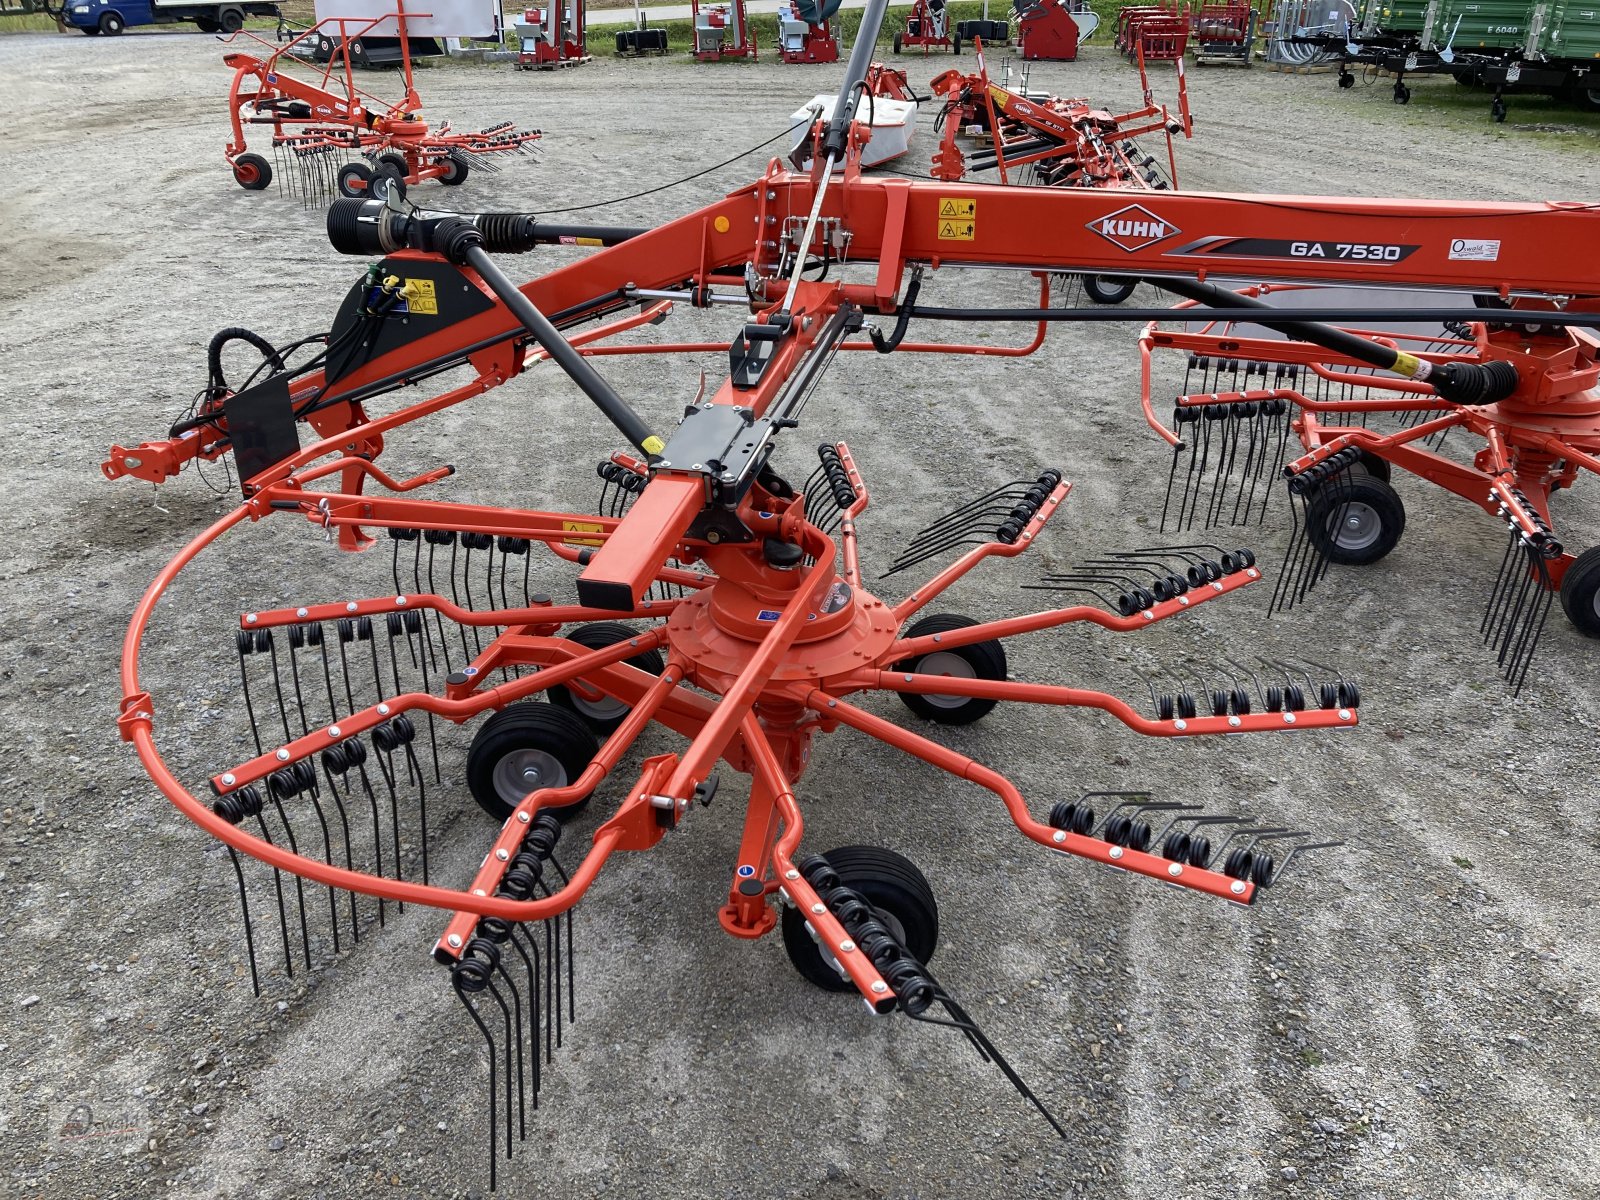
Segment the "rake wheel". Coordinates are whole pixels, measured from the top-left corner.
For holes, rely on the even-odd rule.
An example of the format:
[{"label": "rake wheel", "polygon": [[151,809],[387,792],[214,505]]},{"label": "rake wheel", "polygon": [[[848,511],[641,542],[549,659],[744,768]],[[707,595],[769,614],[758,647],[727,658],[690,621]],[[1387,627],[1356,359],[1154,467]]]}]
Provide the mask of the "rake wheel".
[{"label": "rake wheel", "polygon": [[1086,274],[1081,277],[1084,292],[1095,303],[1113,305],[1122,303],[1131,297],[1137,286],[1137,280],[1108,275],[1092,275]]},{"label": "rake wheel", "polygon": [[1306,513],[1307,536],[1328,561],[1346,565],[1365,565],[1379,561],[1391,552],[1399,542],[1405,526],[1404,507],[1398,495],[1388,483],[1374,475],[1348,474],[1347,478],[1331,489],[1321,487],[1308,499]]},{"label": "rake wheel", "polygon": [[1562,607],[1572,624],[1586,636],[1600,638],[1600,545],[1585,551],[1576,558],[1568,568],[1562,581],[1560,592]]},{"label": "rake wheel", "polygon": [[337,188],[341,195],[351,198],[362,198],[368,194],[373,176],[373,170],[364,162],[349,162],[340,169],[337,176]]},{"label": "rake wheel", "polygon": [[[468,786],[477,804],[498,821],[505,822],[528,792],[545,787],[562,787],[576,780],[599,749],[597,738],[581,717],[567,709],[536,701],[513,704],[492,715],[478,730],[469,749],[466,774]],[[588,795],[568,804],[547,809],[562,818],[578,812],[590,800]]]},{"label": "rake wheel", "polygon": [[263,156],[252,153],[246,153],[238,156],[233,165],[234,178],[243,189],[253,191],[265,190],[271,183],[273,176],[272,166]]},{"label": "rake wheel", "polygon": [[[837,848],[823,855],[839,877],[839,886],[851,889],[872,905],[890,933],[920,962],[927,963],[936,949],[939,930],[937,905],[927,879],[915,865],[903,856],[884,848],[860,845]],[[847,992],[855,990],[824,957],[808,930],[805,914],[798,909],[785,906],[782,918],[782,933],[785,949],[796,970],[807,980],[826,991]]]},{"label": "rake wheel", "polygon": [[[970,645],[937,651],[912,659],[902,660],[894,665],[896,671],[988,680],[1004,680],[1007,675],[1005,651],[1000,641],[991,640]],[[963,725],[975,722],[992,711],[997,702],[991,699],[974,697],[901,693],[901,699],[916,715],[942,724]],[[954,614],[937,614],[920,619],[906,630],[906,639],[951,632],[978,624],[974,619]]]},{"label": "rake wheel", "polygon": [[[599,733],[608,734],[620,725],[632,707],[608,695],[592,701],[564,685],[550,689],[549,698],[551,702],[582,717],[590,727]],[[614,622],[600,622],[579,627],[570,634],[569,640],[587,649],[603,649],[635,637],[638,632],[625,625]],[[651,649],[626,660],[627,664],[658,677],[665,668],[664,660],[658,651]]]}]

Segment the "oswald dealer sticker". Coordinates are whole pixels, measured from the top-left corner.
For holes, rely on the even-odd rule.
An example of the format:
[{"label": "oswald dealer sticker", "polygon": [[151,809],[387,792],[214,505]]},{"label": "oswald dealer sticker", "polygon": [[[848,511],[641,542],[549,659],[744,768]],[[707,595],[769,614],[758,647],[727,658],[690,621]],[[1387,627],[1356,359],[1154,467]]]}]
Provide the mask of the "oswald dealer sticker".
[{"label": "oswald dealer sticker", "polygon": [[1465,239],[1455,239],[1451,242],[1448,258],[1453,261],[1477,261],[1492,262],[1498,260],[1501,242],[1497,240]]}]

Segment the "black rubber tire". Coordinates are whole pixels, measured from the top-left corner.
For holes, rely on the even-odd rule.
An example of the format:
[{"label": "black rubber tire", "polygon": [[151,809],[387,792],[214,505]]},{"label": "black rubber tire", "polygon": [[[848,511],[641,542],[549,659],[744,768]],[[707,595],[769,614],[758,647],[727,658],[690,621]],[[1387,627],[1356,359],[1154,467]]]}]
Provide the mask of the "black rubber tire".
[{"label": "black rubber tire", "polygon": [[221,27],[219,22],[213,18],[203,17],[196,17],[195,23],[199,30],[207,33],[214,34],[220,31]]},{"label": "black rubber tire", "polygon": [[235,179],[243,189],[251,191],[263,191],[270,185],[273,177],[272,165],[263,156],[253,153],[243,153],[234,160],[233,169]]},{"label": "black rubber tire", "polygon": [[371,197],[377,199],[387,199],[392,191],[401,200],[405,199],[408,187],[405,181],[404,171],[390,162],[382,162],[374,169],[368,191]]},{"label": "black rubber tire", "polygon": [[393,150],[381,152],[376,156],[373,163],[375,172],[386,167],[390,167],[403,179],[410,175],[410,168],[404,154]]},{"label": "black rubber tire", "polygon": [[441,165],[444,172],[439,178],[439,182],[445,186],[459,186],[465,182],[469,174],[469,167],[465,161],[447,156]]},{"label": "black rubber tire", "polygon": [[100,17],[98,23],[98,31],[108,36],[117,36],[122,34],[126,28],[124,18],[117,12],[107,12]]},{"label": "black rubber tire", "polygon": [[1587,637],[1600,638],[1600,545],[1582,552],[1569,566],[1563,579],[1560,594],[1563,609],[1573,626]]},{"label": "black rubber tire", "polygon": [[[599,743],[589,726],[575,713],[553,705],[528,701],[510,705],[494,714],[477,729],[468,752],[466,777],[473,798],[484,810],[503,824],[523,797],[512,797],[508,777],[517,768],[506,760],[518,752],[537,751],[551,761],[527,764],[530,771],[548,767],[548,777],[541,781],[529,778],[528,783],[540,782],[541,786],[562,786],[575,780],[598,751]],[[564,819],[580,810],[590,800],[587,795],[567,805],[545,809]]]},{"label": "black rubber tire", "polygon": [[87,36],[98,36],[101,32],[97,25],[90,27],[82,27],[81,32]]},{"label": "black rubber tire", "polygon": [[1392,466],[1388,461],[1369,451],[1362,449],[1360,453],[1360,458],[1350,468],[1353,472],[1362,473],[1389,483],[1392,478]]},{"label": "black rubber tire", "polygon": [[1591,112],[1600,112],[1600,87],[1593,88],[1581,86],[1573,86],[1564,93],[1564,98],[1583,110]]},{"label": "black rubber tire", "polygon": [[958,32],[952,39],[952,53],[955,55],[960,55],[962,46],[962,40],[961,36]]},{"label": "black rubber tire", "polygon": [[366,162],[352,161],[340,168],[336,178],[338,191],[343,196],[350,198],[367,198],[369,194],[369,187],[373,174],[371,167]]},{"label": "black rubber tire", "polygon": [[[898,922],[906,949],[923,964],[928,964],[936,950],[939,932],[938,911],[931,888],[920,870],[905,857],[884,848],[858,845],[838,848],[824,855],[844,884],[859,893],[890,920],[890,929]],[[850,992],[856,989],[827,962],[806,928],[807,915],[795,907],[785,905],[781,918],[783,944],[792,964],[805,979],[828,992]]]},{"label": "black rubber tire", "polygon": [[892,36],[892,52],[896,55],[900,55],[902,50],[902,38],[901,34],[897,33]]},{"label": "black rubber tire", "polygon": [[1121,304],[1131,297],[1139,281],[1118,276],[1098,275],[1084,275],[1080,277],[1085,294],[1096,303],[1110,305]]},{"label": "black rubber tire", "polygon": [[[1366,565],[1379,561],[1392,551],[1399,542],[1405,528],[1405,511],[1399,496],[1388,483],[1371,475],[1349,474],[1334,485],[1320,488],[1310,497],[1306,513],[1306,531],[1313,544],[1329,561],[1345,565]],[[1358,523],[1357,527],[1334,534],[1328,528],[1335,519]]]},{"label": "black rubber tire", "polygon": [[[607,697],[606,704],[619,710],[605,716],[590,707],[591,703],[564,686],[558,685],[546,693],[552,703],[573,712],[599,733],[608,734],[621,725],[631,708]],[[638,631],[624,624],[613,622],[600,622],[581,626],[567,636],[567,640],[589,649],[603,649],[636,636]],[[665,662],[658,651],[651,649],[624,660],[628,664],[658,677],[665,668]]]},{"label": "black rubber tire", "polygon": [[[915,715],[943,724],[956,725],[971,724],[989,713],[997,704],[996,700],[974,697],[936,697],[900,692],[900,698]],[[1005,680],[1007,673],[1006,655],[999,640],[991,640],[933,653],[952,655],[964,661],[971,669],[973,678],[986,680]],[[954,614],[935,614],[917,620],[902,635],[908,639],[958,630],[978,624],[972,618]],[[893,671],[916,673],[934,654],[894,663]]]},{"label": "black rubber tire", "polygon": [[219,11],[217,19],[221,32],[231,35],[240,31],[244,25],[244,14],[238,8],[226,8]]}]

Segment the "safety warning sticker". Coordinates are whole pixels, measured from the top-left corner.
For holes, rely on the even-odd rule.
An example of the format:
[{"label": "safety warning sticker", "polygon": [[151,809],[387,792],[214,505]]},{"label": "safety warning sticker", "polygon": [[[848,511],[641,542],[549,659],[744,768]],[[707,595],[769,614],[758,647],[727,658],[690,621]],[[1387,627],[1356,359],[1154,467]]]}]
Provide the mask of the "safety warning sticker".
[{"label": "safety warning sticker", "polygon": [[[567,531],[589,533],[599,533],[603,531],[603,526],[599,524],[568,519],[562,521],[562,528]],[[604,544],[601,539],[591,538],[569,537],[563,539],[564,544],[573,545],[598,546]]]},{"label": "safety warning sticker", "polygon": [[942,197],[939,202],[936,232],[937,239],[971,241],[975,239],[976,219],[976,199],[957,197]]}]

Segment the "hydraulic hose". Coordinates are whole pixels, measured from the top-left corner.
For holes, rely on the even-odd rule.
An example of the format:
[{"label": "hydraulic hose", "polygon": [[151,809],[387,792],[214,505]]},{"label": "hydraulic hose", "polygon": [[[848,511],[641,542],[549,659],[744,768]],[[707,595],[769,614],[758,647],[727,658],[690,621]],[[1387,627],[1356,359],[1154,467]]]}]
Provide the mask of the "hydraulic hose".
[{"label": "hydraulic hose", "polygon": [[[1296,320],[1255,318],[1253,323],[1410,379],[1429,383],[1444,400],[1464,405],[1485,405],[1503,400],[1514,391],[1518,381],[1515,368],[1500,359],[1483,364],[1454,361],[1435,365],[1408,353],[1325,324]],[[1274,306],[1218,286],[1185,280],[1154,278],[1147,281],[1174,295],[1219,308],[1231,307],[1270,311]]]}]

